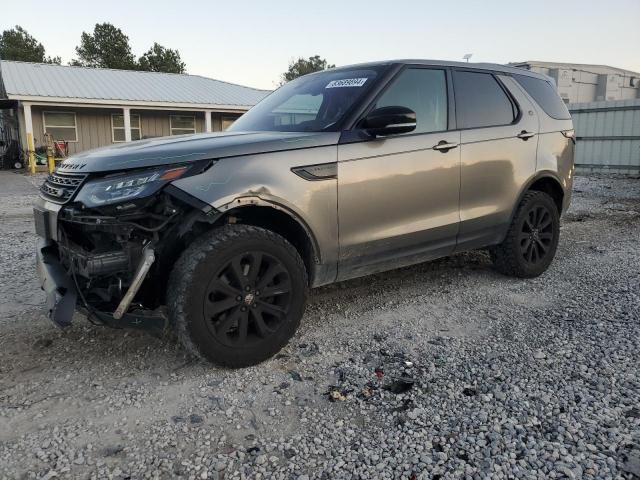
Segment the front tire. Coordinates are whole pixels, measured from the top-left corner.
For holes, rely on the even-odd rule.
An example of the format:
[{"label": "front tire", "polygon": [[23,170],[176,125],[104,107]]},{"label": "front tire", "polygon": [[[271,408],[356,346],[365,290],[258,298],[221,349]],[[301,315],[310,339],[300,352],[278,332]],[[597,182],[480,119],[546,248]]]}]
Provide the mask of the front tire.
[{"label": "front tire", "polygon": [[283,348],[296,331],[304,312],[307,293],[307,273],[303,262],[295,248],[281,236],[261,228],[244,225],[226,225],[206,234],[187,248],[175,265],[169,280],[168,303],[170,319],[175,326],[181,343],[192,353],[219,365],[235,368],[255,365],[269,358]]},{"label": "front tire", "polygon": [[555,255],[559,239],[559,212],[553,200],[548,194],[538,191],[529,191],[524,196],[518,208],[503,242],[489,250],[495,269],[503,274],[523,278],[532,278],[538,276],[548,269]]}]

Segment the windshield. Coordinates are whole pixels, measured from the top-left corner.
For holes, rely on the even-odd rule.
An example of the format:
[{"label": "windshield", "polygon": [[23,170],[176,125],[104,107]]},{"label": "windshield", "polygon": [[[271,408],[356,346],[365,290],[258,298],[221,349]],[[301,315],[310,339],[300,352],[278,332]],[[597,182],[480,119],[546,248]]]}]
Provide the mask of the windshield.
[{"label": "windshield", "polygon": [[330,70],[301,77],[286,84],[271,94],[238,119],[228,130],[233,131],[275,131],[298,132],[314,132],[335,130],[345,115],[373,85],[386,66],[376,66],[360,69],[350,69]]}]

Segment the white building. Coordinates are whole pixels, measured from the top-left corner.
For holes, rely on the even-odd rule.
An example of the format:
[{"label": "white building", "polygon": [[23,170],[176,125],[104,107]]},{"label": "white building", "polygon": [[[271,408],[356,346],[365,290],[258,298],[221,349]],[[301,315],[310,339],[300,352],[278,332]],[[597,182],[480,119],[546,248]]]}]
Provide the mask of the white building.
[{"label": "white building", "polygon": [[66,144],[70,154],[115,143],[161,136],[218,131],[224,130],[237,118],[258,102],[270,92],[195,75],[101,69],[1,60],[0,65],[0,108],[18,120],[20,143],[25,152],[29,147],[27,138],[31,137],[35,148],[46,146],[46,134]]},{"label": "white building", "polygon": [[598,65],[548,62],[538,61],[525,61],[523,62],[513,62],[508,65],[522,68],[547,75],[555,80],[560,95],[566,103],[624,100],[640,98],[640,73],[604,65]]}]

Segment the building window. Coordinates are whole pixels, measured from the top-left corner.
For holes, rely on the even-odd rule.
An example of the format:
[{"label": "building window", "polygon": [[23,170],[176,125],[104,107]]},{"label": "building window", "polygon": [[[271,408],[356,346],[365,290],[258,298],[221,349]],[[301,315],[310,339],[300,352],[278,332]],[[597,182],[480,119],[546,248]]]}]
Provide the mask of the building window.
[{"label": "building window", "polygon": [[170,115],[170,134],[173,135],[192,134],[196,133],[195,124],[195,116],[179,115]]},{"label": "building window", "polygon": [[51,135],[54,140],[73,142],[77,142],[77,137],[76,114],[73,112],[61,112],[45,111],[43,114],[44,133]]},{"label": "building window", "polygon": [[[112,141],[116,143],[125,141],[124,116],[123,114],[111,114],[112,134]],[[141,128],[140,115],[136,114],[130,114],[130,118],[131,140],[139,140],[142,138],[141,133]]]},{"label": "building window", "polygon": [[234,117],[224,116],[226,117],[222,117],[222,129],[223,131],[230,127],[237,119],[239,117]]}]

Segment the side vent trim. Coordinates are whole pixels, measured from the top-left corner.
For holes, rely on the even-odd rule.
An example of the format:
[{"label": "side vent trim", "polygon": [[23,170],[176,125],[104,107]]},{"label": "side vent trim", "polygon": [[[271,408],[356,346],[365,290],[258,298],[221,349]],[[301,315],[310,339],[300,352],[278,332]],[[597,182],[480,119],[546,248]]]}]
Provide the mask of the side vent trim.
[{"label": "side vent trim", "polygon": [[303,179],[310,181],[317,181],[337,179],[337,162],[294,167],[290,170]]}]

